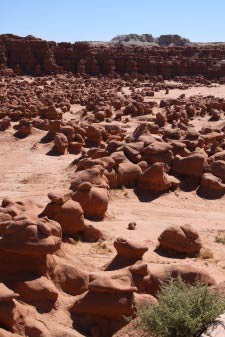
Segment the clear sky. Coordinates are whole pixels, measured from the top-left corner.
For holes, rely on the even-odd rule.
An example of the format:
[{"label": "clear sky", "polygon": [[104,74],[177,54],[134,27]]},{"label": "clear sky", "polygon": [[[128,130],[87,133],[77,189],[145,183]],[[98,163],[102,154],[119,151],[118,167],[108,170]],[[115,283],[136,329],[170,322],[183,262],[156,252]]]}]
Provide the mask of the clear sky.
[{"label": "clear sky", "polygon": [[69,41],[71,42],[84,40],[93,41],[107,41],[116,35],[121,34],[138,33],[136,34],[151,33],[155,38],[162,34],[178,34],[188,38],[192,41],[200,42],[217,41],[225,41],[225,0],[0,0],[0,34],[6,33],[10,33],[22,36],[31,35],[49,40],[60,41]]}]

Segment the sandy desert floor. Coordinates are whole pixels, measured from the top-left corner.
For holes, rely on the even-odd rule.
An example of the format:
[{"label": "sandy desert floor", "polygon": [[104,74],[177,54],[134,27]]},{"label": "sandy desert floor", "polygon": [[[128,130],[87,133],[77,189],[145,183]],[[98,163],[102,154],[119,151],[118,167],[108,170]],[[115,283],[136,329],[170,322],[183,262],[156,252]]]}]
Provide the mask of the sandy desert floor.
[{"label": "sandy desert floor", "polygon": [[[225,231],[224,213],[225,199],[209,200],[199,197],[194,190],[189,192],[178,190],[167,193],[151,201],[140,201],[131,188],[119,190],[111,190],[109,206],[104,220],[100,222],[94,222],[94,225],[104,233],[106,241],[103,249],[100,244],[83,243],[73,246],[66,244],[66,250],[70,250],[72,254],[79,256],[80,264],[88,270],[99,269],[114,255],[113,245],[114,239],[120,236],[131,239],[136,239],[146,242],[150,248],[144,258],[147,262],[167,264],[172,262],[196,264],[211,271],[219,282],[225,278],[225,246],[215,242],[215,237],[220,233]],[[41,139],[45,136],[46,132],[36,129],[29,137],[22,139],[15,138],[13,128],[0,133],[0,197],[1,201],[5,196],[22,199],[32,198],[42,210],[48,199],[47,194],[51,191],[68,191],[70,180],[74,170],[71,163],[77,156],[70,154],[66,154],[62,156],[54,156],[48,154],[52,147],[52,143],[42,143]],[[212,253],[212,257],[205,259],[201,258],[191,259],[174,259],[163,257],[154,252],[159,234],[169,225],[180,225],[183,224],[190,224],[199,232],[205,245]],[[165,95],[164,89],[157,93],[152,100],[175,99],[184,93],[187,97],[195,95],[225,97],[225,85],[215,85],[210,88],[202,87],[193,87],[186,90],[175,89],[170,91],[169,95]],[[68,121],[72,118],[79,118],[79,105],[73,105],[72,112],[64,114],[64,119]],[[197,129],[210,123],[205,118],[200,118],[192,122]],[[128,223],[133,221],[137,222],[137,228],[134,232],[127,229]],[[129,123],[130,130],[133,130],[138,123],[138,119]]]},{"label": "sandy desert floor", "polygon": [[[103,233],[104,241],[91,243],[75,240],[71,243],[64,240],[59,256],[69,262],[76,263],[76,266],[89,273],[101,271],[115,255],[113,244],[116,238],[120,237],[140,241],[146,244],[150,248],[143,258],[149,265],[165,265],[173,263],[194,265],[210,273],[218,283],[225,280],[225,245],[216,241],[216,236],[225,234],[225,223],[224,219],[225,197],[211,200],[198,195],[195,190],[186,191],[179,189],[165,193],[159,197],[151,200],[139,198],[132,188],[122,188],[111,191],[108,209],[102,221],[88,221]],[[72,163],[80,156],[72,154],[56,155],[51,153],[53,143],[44,141],[47,132],[34,128],[32,132],[28,137],[21,139],[15,137],[14,122],[11,127],[0,133],[0,202],[6,197],[22,200],[30,199],[37,205],[41,212],[48,202],[47,194],[52,191],[66,192],[69,188],[75,169]],[[204,248],[203,253],[198,257],[193,258],[176,256],[169,257],[156,251],[159,234],[170,225],[191,225],[200,235]],[[193,96],[213,96],[225,99],[225,85],[212,84],[211,87],[197,86],[191,86],[187,89],[170,89],[169,94],[165,95],[165,90],[159,90],[153,98],[146,97],[145,102],[175,99],[184,94],[187,98]],[[71,301],[70,297],[60,295],[60,309],[44,314],[45,320],[49,322],[54,319],[68,330],[63,336],[70,336],[72,325],[72,321],[66,309]],[[221,119],[215,122],[210,122],[208,117],[198,117],[190,121],[189,126],[193,126],[198,130],[205,126],[217,126],[221,127],[225,125],[225,120]],[[64,121],[79,120],[81,105],[73,104],[69,112],[64,113],[63,117]],[[144,117],[135,117],[123,125],[130,135]],[[129,222],[136,222],[136,230],[132,231],[127,229]],[[123,92],[129,96],[130,92],[128,87],[124,87]],[[153,115],[159,111],[159,107],[153,107]],[[31,84],[32,78],[26,78]],[[167,82],[172,85],[176,82]]]}]

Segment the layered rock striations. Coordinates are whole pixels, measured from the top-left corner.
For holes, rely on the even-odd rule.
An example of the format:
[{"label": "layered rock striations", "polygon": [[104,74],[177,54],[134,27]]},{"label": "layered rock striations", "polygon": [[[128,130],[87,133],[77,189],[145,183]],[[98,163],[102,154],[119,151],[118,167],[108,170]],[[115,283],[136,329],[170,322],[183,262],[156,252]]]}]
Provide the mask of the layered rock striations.
[{"label": "layered rock striations", "polygon": [[176,40],[173,36],[168,40],[168,36],[160,37],[162,41],[162,46],[123,45],[112,43],[90,43],[86,42],[66,43],[58,43],[46,41],[30,36],[24,38],[9,34],[0,35],[0,71],[2,75],[12,74],[42,75],[57,73],[70,72],[91,75],[122,75],[127,74],[135,76],[139,74],[154,76],[160,75],[166,78],[172,78],[176,76],[190,76],[201,75],[210,79],[217,79],[225,76],[225,66],[223,60],[225,60],[225,44],[203,44],[199,45],[195,44],[191,44],[182,46],[167,46],[171,41]]}]

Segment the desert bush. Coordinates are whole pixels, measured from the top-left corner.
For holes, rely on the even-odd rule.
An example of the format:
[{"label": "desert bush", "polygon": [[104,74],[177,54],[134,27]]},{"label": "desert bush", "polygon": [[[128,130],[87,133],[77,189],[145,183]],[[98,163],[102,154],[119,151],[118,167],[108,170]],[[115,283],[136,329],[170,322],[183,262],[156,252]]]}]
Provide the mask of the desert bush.
[{"label": "desert bush", "polygon": [[206,247],[205,247],[201,249],[200,252],[199,256],[200,258],[205,260],[206,259],[212,259],[214,257],[213,254],[212,250]]},{"label": "desert bush", "polygon": [[139,327],[148,332],[153,337],[197,337],[221,314],[225,311],[225,299],[220,297],[218,293],[213,293],[209,291],[209,289],[198,281],[194,285],[186,284],[180,278],[176,279],[171,279],[167,284],[163,284],[158,294],[158,304],[143,306],[137,309],[138,321]]},{"label": "desert bush", "polygon": [[215,238],[215,242],[223,244],[225,244],[225,235],[224,234],[222,235],[223,234],[218,234]]}]

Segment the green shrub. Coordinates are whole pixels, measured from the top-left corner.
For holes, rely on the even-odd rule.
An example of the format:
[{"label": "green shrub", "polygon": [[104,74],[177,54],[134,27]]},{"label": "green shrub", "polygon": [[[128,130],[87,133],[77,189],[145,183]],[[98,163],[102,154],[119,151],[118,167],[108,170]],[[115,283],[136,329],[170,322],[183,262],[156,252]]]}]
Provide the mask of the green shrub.
[{"label": "green shrub", "polygon": [[219,234],[215,237],[215,242],[223,244],[225,244],[225,235]]},{"label": "green shrub", "polygon": [[148,332],[153,337],[196,337],[200,335],[210,323],[211,323],[221,314],[225,311],[225,299],[221,298],[218,293],[213,293],[208,290],[207,286],[203,285],[199,282],[194,285],[186,284],[180,279],[171,279],[168,284],[163,284],[158,295],[158,304],[143,306],[137,309],[138,321],[139,327]]}]

